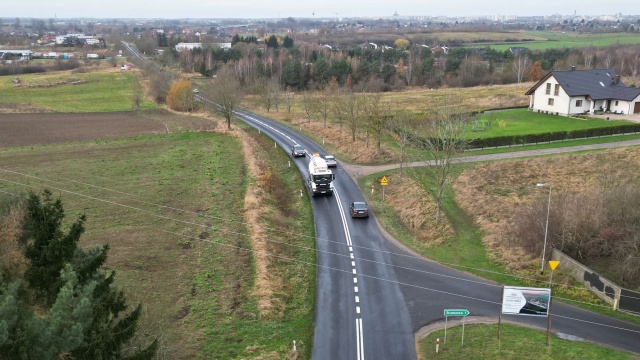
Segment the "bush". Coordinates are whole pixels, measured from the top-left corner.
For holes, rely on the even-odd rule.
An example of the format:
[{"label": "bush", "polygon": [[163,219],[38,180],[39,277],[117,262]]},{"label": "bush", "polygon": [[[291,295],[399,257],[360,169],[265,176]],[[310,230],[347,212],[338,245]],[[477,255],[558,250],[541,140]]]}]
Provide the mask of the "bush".
[{"label": "bush", "polygon": [[629,124],[623,125],[598,128],[573,130],[569,131],[563,131],[534,134],[528,134],[508,136],[504,136],[489,138],[478,138],[470,140],[469,144],[469,148],[482,148],[504,146],[509,146],[529,144],[534,144],[546,142],[568,140],[593,137],[608,136],[619,134],[640,132],[640,124]]}]

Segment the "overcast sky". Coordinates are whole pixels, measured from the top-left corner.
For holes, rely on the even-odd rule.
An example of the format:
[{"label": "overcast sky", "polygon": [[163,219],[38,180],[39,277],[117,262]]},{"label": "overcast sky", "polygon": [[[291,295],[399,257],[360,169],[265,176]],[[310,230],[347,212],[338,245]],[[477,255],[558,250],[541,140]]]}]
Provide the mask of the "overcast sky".
[{"label": "overcast sky", "polygon": [[635,15],[625,12],[635,8],[640,14],[640,7],[631,6],[636,0],[609,0],[604,2],[596,0],[567,1],[549,0],[522,1],[510,0],[326,0],[307,1],[293,0],[100,0],[3,0],[0,9],[0,17],[7,18],[19,17],[50,18],[147,18],[275,18],[378,17],[392,16],[395,12],[402,16],[441,16],[514,15],[524,16],[557,14],[572,15],[575,11],[577,15],[612,15],[620,12],[626,15]]}]

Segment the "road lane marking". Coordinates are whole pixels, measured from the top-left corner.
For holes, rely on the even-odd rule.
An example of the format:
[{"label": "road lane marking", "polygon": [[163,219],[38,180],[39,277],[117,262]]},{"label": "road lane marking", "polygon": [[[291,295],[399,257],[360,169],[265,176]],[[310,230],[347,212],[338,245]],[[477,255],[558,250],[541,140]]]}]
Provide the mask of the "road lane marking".
[{"label": "road lane marking", "polygon": [[364,358],[363,340],[362,327],[362,320],[363,319],[360,318],[356,319],[356,325],[357,347],[357,359],[359,360],[363,360]]}]

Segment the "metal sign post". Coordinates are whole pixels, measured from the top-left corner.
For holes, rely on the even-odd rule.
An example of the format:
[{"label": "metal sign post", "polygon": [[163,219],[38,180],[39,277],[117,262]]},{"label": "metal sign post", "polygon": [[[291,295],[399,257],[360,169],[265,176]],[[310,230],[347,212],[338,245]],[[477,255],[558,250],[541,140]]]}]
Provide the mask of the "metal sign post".
[{"label": "metal sign post", "polygon": [[[388,180],[386,176],[383,176],[381,180],[380,179],[380,184],[382,187],[382,200],[384,203],[385,193],[385,187],[388,186]],[[446,343],[446,339],[445,337],[445,341]]]},{"label": "metal sign post", "polygon": [[464,343],[464,335],[465,323],[465,319],[469,314],[469,310],[465,309],[446,309],[444,310],[445,322],[445,333],[444,342],[446,345],[446,341],[447,335],[446,336],[447,329],[448,317],[450,316],[454,316],[463,317],[462,336],[462,346]]}]

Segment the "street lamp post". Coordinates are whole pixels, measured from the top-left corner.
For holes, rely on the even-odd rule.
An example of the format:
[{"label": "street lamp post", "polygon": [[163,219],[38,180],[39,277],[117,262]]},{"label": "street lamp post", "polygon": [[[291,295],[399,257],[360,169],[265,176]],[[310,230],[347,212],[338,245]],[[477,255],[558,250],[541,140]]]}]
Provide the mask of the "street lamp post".
[{"label": "street lamp post", "polygon": [[544,273],[544,265],[546,250],[548,231],[550,208],[550,207],[551,185],[549,184],[539,183],[535,185],[538,187],[544,187],[548,186],[549,190],[548,198],[548,202],[547,213],[545,229],[544,242],[542,255],[541,266],[541,273]]}]

